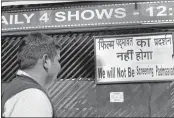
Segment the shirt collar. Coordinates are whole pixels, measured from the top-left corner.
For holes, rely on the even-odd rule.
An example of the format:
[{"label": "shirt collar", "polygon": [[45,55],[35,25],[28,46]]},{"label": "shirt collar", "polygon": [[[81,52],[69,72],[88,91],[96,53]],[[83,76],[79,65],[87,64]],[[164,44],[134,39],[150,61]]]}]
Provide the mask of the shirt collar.
[{"label": "shirt collar", "polygon": [[[32,76],[29,75],[29,74],[22,70],[18,70],[16,74],[20,76],[21,75],[23,75],[29,77],[33,80],[40,85],[37,81],[34,80]],[[44,87],[43,89],[45,90]]]},{"label": "shirt collar", "polygon": [[22,75],[27,76],[31,78],[32,78],[29,74],[21,70],[18,70],[17,73],[17,75]]}]

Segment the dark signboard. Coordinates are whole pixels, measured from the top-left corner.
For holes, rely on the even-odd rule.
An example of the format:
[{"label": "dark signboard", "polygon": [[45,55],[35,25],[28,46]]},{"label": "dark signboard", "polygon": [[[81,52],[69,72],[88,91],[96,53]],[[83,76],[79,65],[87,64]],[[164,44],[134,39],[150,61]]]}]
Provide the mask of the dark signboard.
[{"label": "dark signboard", "polygon": [[2,32],[10,31],[23,30],[46,29],[52,29],[57,28],[55,29],[66,28],[94,27],[107,26],[113,26],[128,25],[145,24],[168,23],[174,23],[174,1],[158,1],[156,2],[140,2],[134,3],[114,4],[96,5],[78,6],[64,7],[60,7],[54,8],[56,7],[48,8],[39,8],[22,10],[6,11],[2,12]]}]

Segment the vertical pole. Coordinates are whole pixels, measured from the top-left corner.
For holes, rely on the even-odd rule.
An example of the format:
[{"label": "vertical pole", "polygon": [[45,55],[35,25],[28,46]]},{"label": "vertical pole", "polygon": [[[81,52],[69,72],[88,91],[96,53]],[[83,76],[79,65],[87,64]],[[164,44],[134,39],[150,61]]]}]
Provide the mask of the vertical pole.
[{"label": "vertical pole", "polygon": [[149,100],[148,111],[149,109],[148,114],[149,112],[148,117],[151,117],[152,113],[151,115],[151,100],[152,92],[151,87],[151,83],[148,83],[149,90],[148,95],[149,93]]},{"label": "vertical pole", "polygon": [[173,46],[173,52],[172,57],[174,61],[174,32],[172,32],[172,36]]}]

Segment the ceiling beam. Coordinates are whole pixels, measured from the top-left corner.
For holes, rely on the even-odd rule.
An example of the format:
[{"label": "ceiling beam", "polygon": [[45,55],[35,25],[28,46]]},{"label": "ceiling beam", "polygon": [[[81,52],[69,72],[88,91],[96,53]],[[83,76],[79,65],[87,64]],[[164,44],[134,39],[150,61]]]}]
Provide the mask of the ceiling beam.
[{"label": "ceiling beam", "polygon": [[10,0],[12,1],[6,1],[8,2],[5,1],[1,3],[3,5],[1,6],[6,6],[19,5],[23,5],[36,4],[42,4],[55,3],[59,3],[72,2],[70,1],[14,1]]}]

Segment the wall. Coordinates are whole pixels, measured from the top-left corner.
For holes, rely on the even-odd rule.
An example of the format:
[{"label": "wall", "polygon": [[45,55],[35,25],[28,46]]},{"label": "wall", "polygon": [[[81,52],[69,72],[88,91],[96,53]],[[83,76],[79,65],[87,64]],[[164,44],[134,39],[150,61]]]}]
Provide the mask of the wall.
[{"label": "wall", "polygon": [[[97,85],[94,82],[94,72],[95,74],[94,65],[94,51],[93,36],[106,35],[126,34],[143,33],[156,32],[167,31],[170,29],[161,29],[163,28],[153,29],[148,28],[146,29],[126,29],[118,30],[120,29],[102,31],[74,33],[56,34],[48,34],[55,38],[62,46],[60,64],[61,62],[62,70],[58,76],[58,80],[49,90],[54,104],[57,111],[57,115],[62,117],[63,116],[102,116],[139,116],[174,116],[174,87],[172,84],[170,87],[171,82],[159,83],[139,83],[119,84]],[[1,41],[2,47],[2,73],[1,77],[3,82],[10,82],[15,75],[15,73],[19,67],[16,59],[18,46],[20,41],[24,36],[19,36],[17,35],[11,36],[3,36]],[[124,92],[124,103],[110,103],[109,92]]]}]

